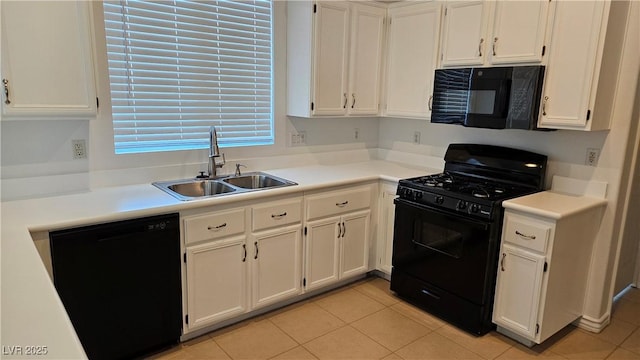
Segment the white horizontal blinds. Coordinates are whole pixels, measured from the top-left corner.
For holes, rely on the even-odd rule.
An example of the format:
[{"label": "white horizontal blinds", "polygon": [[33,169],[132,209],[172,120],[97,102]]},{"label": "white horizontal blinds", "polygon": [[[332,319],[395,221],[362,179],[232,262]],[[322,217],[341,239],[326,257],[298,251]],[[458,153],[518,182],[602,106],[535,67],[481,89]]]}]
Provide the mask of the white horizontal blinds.
[{"label": "white horizontal blinds", "polygon": [[220,147],[273,144],[272,111],[271,56],[271,2],[263,0],[221,1],[124,1],[104,2],[105,23],[112,102],[115,153],[128,153],[207,148],[209,127],[216,126]]}]

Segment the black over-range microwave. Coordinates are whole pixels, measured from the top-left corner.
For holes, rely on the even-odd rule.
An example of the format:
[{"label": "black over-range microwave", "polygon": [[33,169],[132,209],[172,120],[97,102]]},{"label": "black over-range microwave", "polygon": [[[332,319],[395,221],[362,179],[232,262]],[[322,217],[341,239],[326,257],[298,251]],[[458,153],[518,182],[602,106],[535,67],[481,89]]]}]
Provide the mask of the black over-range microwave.
[{"label": "black over-range microwave", "polygon": [[511,67],[465,68],[435,70],[431,123],[443,123],[460,124],[470,127],[501,129],[509,128],[518,129],[536,129],[544,75],[544,66],[517,66]]}]

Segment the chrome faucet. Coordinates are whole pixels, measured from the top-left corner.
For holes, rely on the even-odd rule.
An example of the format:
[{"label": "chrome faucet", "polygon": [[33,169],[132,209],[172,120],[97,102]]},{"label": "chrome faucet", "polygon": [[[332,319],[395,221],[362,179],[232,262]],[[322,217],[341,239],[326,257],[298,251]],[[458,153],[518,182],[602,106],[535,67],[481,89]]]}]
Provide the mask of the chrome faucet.
[{"label": "chrome faucet", "polygon": [[[218,146],[217,135],[215,127],[211,125],[209,135],[209,152],[208,173],[210,180],[216,177],[217,168],[222,168],[225,164],[225,159],[224,154],[221,154]],[[217,159],[222,155],[222,162],[218,162]]]}]

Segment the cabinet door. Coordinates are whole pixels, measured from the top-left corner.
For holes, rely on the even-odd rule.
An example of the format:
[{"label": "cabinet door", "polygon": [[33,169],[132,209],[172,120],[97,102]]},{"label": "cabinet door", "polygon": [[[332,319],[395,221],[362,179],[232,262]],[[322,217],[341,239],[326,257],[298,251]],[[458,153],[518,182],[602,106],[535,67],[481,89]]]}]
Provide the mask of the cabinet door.
[{"label": "cabinet door", "polygon": [[315,18],[314,52],[314,94],[313,115],[342,115],[346,113],[348,97],[347,90],[347,56],[349,28],[349,7],[346,2],[317,2]]},{"label": "cabinet door", "polygon": [[187,247],[186,252],[187,263],[186,267],[187,295],[187,313],[188,317],[187,328],[191,330],[203,327],[241,314],[246,311],[246,268],[247,260],[246,256],[245,237],[241,236],[228,239],[215,241],[195,246]]},{"label": "cabinet door", "polygon": [[342,225],[341,234],[341,255],[340,278],[345,278],[356,275],[365,273],[368,269],[369,247],[369,228],[370,210],[344,215],[341,221]]},{"label": "cabinet door", "polygon": [[381,80],[381,68],[383,41],[384,20],[386,13],[386,9],[377,7],[353,3],[351,10],[351,37],[349,69],[349,89],[347,109],[349,114],[365,115],[377,115],[379,110],[379,96]]},{"label": "cabinet door", "polygon": [[89,2],[79,1],[3,1],[1,5],[2,21],[2,78],[6,83],[2,93],[7,92],[2,101],[3,114],[6,118],[19,117],[45,118],[60,117],[82,117],[87,118],[96,114],[96,105],[89,21]]},{"label": "cabinet door", "polygon": [[493,315],[493,322],[531,340],[535,340],[537,329],[537,323],[542,287],[542,280],[544,272],[545,257],[518,248],[507,244],[503,244],[501,253],[497,279],[496,291]]},{"label": "cabinet door", "polygon": [[392,116],[426,118],[430,118],[430,101],[433,89],[433,76],[437,63],[441,5],[430,3],[389,9],[390,21],[388,39],[388,59],[386,77],[386,104],[385,115]]},{"label": "cabinet door", "polygon": [[389,275],[391,274],[392,260],[393,237],[394,231],[395,206],[394,202],[397,185],[384,184],[382,189],[378,223],[379,230],[378,235],[378,269]]},{"label": "cabinet door", "polygon": [[553,128],[571,128],[578,129],[585,128],[592,104],[592,90],[595,94],[596,84],[596,66],[600,61],[598,56],[601,38],[601,29],[604,18],[604,11],[608,3],[603,1],[557,1],[551,31],[551,41],[549,45],[549,55],[543,94],[541,117],[539,123],[539,127]]},{"label": "cabinet door", "polygon": [[486,10],[488,6],[484,1],[481,0],[477,1],[453,1],[447,2],[445,12],[443,31],[442,50],[442,66],[483,65],[485,53],[489,47],[485,38],[487,24],[488,22]]},{"label": "cabinet door", "polygon": [[307,223],[305,275],[306,282],[305,289],[310,290],[324,286],[339,280],[339,245],[341,230],[341,217],[333,217],[327,219],[315,221]]},{"label": "cabinet door", "polygon": [[253,309],[277,302],[299,294],[301,290],[302,252],[301,247],[301,225],[296,225],[252,235],[253,243],[249,245],[253,248],[251,259],[252,265],[252,305]]},{"label": "cabinet door", "polygon": [[539,0],[537,1],[499,1],[495,3],[495,13],[493,25],[493,35],[489,40],[491,44],[490,58],[492,64],[530,62],[540,62],[542,58],[542,49],[544,40],[547,17],[548,0]]}]

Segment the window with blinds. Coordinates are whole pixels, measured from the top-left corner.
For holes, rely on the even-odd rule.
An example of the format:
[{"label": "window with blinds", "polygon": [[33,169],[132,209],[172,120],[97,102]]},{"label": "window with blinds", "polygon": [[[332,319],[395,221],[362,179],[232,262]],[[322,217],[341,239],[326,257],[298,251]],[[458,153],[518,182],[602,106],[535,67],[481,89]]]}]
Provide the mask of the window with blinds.
[{"label": "window with blinds", "polygon": [[216,126],[220,147],[267,145],[274,142],[272,114],[272,2],[267,0],[217,1],[143,1],[123,0],[103,2],[104,12],[113,118],[115,153],[120,154],[208,148],[208,134],[210,126]]}]

